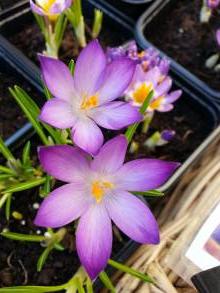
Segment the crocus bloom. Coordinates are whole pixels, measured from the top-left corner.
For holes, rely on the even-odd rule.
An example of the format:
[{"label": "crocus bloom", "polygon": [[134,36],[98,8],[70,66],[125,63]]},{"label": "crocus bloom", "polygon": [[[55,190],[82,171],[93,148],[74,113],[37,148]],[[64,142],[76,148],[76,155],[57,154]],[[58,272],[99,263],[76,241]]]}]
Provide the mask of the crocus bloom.
[{"label": "crocus bloom", "polygon": [[93,160],[79,148],[65,145],[44,147],[39,148],[39,156],[41,164],[46,172],[57,179],[69,183],[54,190],[44,200],[39,209],[34,223],[38,226],[56,228],[61,227],[79,218],[80,218],[76,233],[76,245],[78,254],[81,262],[88,274],[93,280],[105,267],[107,262],[110,257],[112,248],[112,227],[111,220],[127,235],[134,240],[140,243],[158,244],[159,240],[159,234],[157,222],[147,206],[139,199],[130,193],[133,191],[145,191],[157,188],[164,183],[180,164],[176,163],[152,159],[141,159],[128,162],[123,164],[127,148],[127,141],[124,135],[120,135],[105,143]]},{"label": "crocus bloom", "polygon": [[147,110],[149,112],[153,112],[156,110],[161,112],[165,112],[169,111],[173,109],[173,103],[181,96],[182,92],[181,90],[177,90],[172,92],[169,92],[171,88],[172,84],[172,79],[168,76],[164,75],[159,67],[157,66],[146,72],[142,68],[140,65],[137,65],[136,70],[131,83],[128,88],[125,92],[126,99],[139,108],[142,104],[151,91],[154,91],[154,95],[149,106]]},{"label": "crocus bloom", "polygon": [[103,143],[103,134],[97,124],[102,127],[113,130],[117,130],[141,120],[142,117],[136,108],[128,103],[120,101],[112,101],[121,96],[131,81],[135,68],[134,62],[124,57],[118,59],[107,64],[106,56],[99,44],[97,40],[90,43],[81,53],[76,64],[73,78],[67,66],[59,60],[42,56],[40,58],[44,81],[55,98],[50,100],[44,105],[40,117],[42,121],[61,129],[72,128],[72,136],[74,143],[87,152],[95,155]]},{"label": "crocus bloom", "polygon": [[50,20],[56,20],[57,16],[63,12],[65,10],[71,6],[72,2],[72,0],[30,0],[30,5],[33,12],[40,15],[49,17]]},{"label": "crocus bloom", "polygon": [[220,46],[220,30],[219,28],[216,32],[216,38],[219,48]]},{"label": "crocus bloom", "polygon": [[220,2],[220,0],[207,0],[207,7],[209,7],[211,9],[215,9],[219,6]]}]

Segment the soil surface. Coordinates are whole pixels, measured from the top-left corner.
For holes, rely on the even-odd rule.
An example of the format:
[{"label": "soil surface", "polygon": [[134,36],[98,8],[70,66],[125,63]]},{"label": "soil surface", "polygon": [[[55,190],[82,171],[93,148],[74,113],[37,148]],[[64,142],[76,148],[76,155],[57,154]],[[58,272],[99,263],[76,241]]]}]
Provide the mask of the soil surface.
[{"label": "soil surface", "polygon": [[20,0],[0,0],[0,11],[7,8],[12,7],[13,5],[18,3],[22,1]]},{"label": "soil surface", "polygon": [[[32,19],[31,23],[27,23],[19,28],[19,31],[16,31],[16,34],[12,34],[8,39],[28,57],[38,65],[37,53],[41,52],[45,49],[44,42],[42,35],[36,23]],[[68,64],[71,58],[76,59],[79,54],[81,49],[78,45],[72,29],[71,25],[68,25],[59,54],[59,58]],[[108,27],[104,26],[100,35],[99,39],[103,47],[110,46],[119,46],[127,40],[127,37],[113,29],[109,29]],[[89,26],[86,26],[87,38],[88,41],[91,40],[90,34],[91,32]],[[112,38],[113,34],[115,36]],[[87,22],[90,23],[90,21]]]},{"label": "soil surface", "polygon": [[202,0],[183,0],[173,1],[171,0],[169,5],[159,13],[159,15],[146,27],[145,32],[146,38],[169,56],[182,65],[209,85],[212,89],[220,90],[220,72],[217,73],[213,70],[205,68],[205,60],[213,54],[220,51],[216,41],[215,34],[216,30],[219,28],[220,18],[220,11],[216,11],[211,18],[209,24],[200,24],[199,17],[200,11],[202,4]]},{"label": "soil surface", "polygon": [[14,85],[18,85],[24,89],[30,94],[34,97],[36,94],[30,86],[26,81],[20,78],[11,72],[5,72],[0,72],[0,106],[0,136],[5,139],[7,138],[24,125],[27,120],[22,114],[22,112],[9,92],[8,87],[13,87]]}]

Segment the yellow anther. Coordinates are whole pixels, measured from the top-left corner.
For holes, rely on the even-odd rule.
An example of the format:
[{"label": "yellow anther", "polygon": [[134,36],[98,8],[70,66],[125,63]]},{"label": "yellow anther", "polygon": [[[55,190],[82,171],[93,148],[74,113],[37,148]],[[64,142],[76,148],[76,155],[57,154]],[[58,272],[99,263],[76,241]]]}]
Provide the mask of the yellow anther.
[{"label": "yellow anther", "polygon": [[164,96],[162,96],[154,100],[150,103],[150,107],[153,111],[154,110],[158,109],[162,102],[164,98]]},{"label": "yellow anther", "polygon": [[145,51],[140,51],[142,52],[138,53],[138,57],[141,58],[143,58],[145,55]]},{"label": "yellow anther", "polygon": [[105,195],[106,189],[108,189],[113,188],[113,184],[109,182],[105,181],[104,182],[100,181],[94,181],[92,184],[91,192],[93,197],[95,198],[97,203],[100,203],[101,202],[104,195]]},{"label": "yellow anther", "polygon": [[81,105],[81,109],[85,110],[93,108],[97,106],[98,106],[98,97],[99,96],[95,95],[88,98],[85,98],[82,103]]},{"label": "yellow anther", "polygon": [[133,96],[134,101],[139,104],[143,104],[143,103],[149,94],[153,89],[153,85],[152,83],[146,84],[148,83],[143,83],[134,91]]},{"label": "yellow anther", "polygon": [[51,14],[49,13],[50,9],[55,2],[57,0],[37,0],[38,5],[44,10],[48,17],[50,21],[55,21],[57,19],[58,15],[56,14]]}]

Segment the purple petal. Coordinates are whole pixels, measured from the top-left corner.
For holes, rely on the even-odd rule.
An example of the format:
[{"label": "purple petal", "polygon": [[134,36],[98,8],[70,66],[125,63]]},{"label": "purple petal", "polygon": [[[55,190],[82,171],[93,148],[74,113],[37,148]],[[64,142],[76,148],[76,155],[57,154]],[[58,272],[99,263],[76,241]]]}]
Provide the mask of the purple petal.
[{"label": "purple petal", "polygon": [[165,103],[169,103],[167,104],[173,103],[181,97],[182,93],[182,92],[181,90],[177,90],[170,93],[170,94],[165,97]]},{"label": "purple petal", "polygon": [[70,101],[77,97],[74,89],[74,85],[72,76],[67,66],[62,62],[54,58],[44,56],[39,54],[39,59],[41,64],[41,68],[43,76],[43,78],[52,95],[63,100]]},{"label": "purple petal", "polygon": [[115,174],[115,184],[117,184],[117,188],[129,191],[145,191],[158,188],[159,187],[166,182],[169,178],[179,166],[179,163],[165,161],[153,159],[138,159],[140,160],[135,160],[127,163],[122,166]]},{"label": "purple petal", "polygon": [[131,105],[132,104],[121,102],[111,102],[93,109],[90,113],[90,117],[99,125],[107,129],[116,130],[120,129],[139,121],[143,118],[141,114],[140,113],[138,108]]},{"label": "purple petal", "polygon": [[95,124],[95,122],[88,118],[84,118],[80,120],[79,119],[72,131],[72,137],[75,144],[88,153],[94,155],[96,155],[98,151],[102,145],[104,140],[102,132],[99,127]]},{"label": "purple petal", "polygon": [[59,14],[63,12],[65,10],[71,6],[72,2],[72,0],[56,0],[54,4],[51,7],[49,13],[52,14]]},{"label": "purple petal", "polygon": [[74,84],[76,89],[80,94],[81,96],[95,94],[101,74],[105,68],[106,64],[106,57],[98,41],[94,40],[88,44],[86,48],[83,49],[78,58],[76,64],[74,74]]},{"label": "purple petal", "polygon": [[81,150],[77,148],[71,146],[65,145],[60,145],[58,146],[40,147],[38,153],[40,162],[44,170],[50,175],[62,181],[67,182],[81,182],[85,179],[88,174],[89,166],[87,158],[85,153]]},{"label": "purple petal", "polygon": [[103,145],[99,152],[95,157],[91,164],[92,169],[99,172],[104,173],[110,173],[114,172],[119,169],[122,165],[124,161],[127,148],[127,140],[124,135],[120,135],[110,140]]},{"label": "purple petal", "polygon": [[113,194],[109,195],[105,200],[106,206],[110,217],[120,230],[124,233],[129,237],[137,242],[142,243],[155,244],[159,243],[159,229],[156,221],[153,215],[148,207],[140,200],[128,192],[119,190],[115,190]]},{"label": "purple petal", "polygon": [[219,28],[216,32],[216,37],[218,45],[220,46],[220,30]]},{"label": "purple petal", "polygon": [[132,80],[136,65],[134,61],[127,59],[129,58],[117,58],[119,59],[115,60],[108,64],[103,75],[103,83],[101,87],[98,91],[100,96],[100,100],[101,104],[112,101],[113,100],[120,97],[127,88]]},{"label": "purple petal", "polygon": [[169,111],[173,110],[174,106],[173,104],[161,104],[156,110],[160,112],[169,112]]},{"label": "purple petal", "polygon": [[44,200],[39,209],[36,217],[34,221],[35,225],[43,227],[47,227],[56,228],[64,226],[69,223],[80,217],[92,203],[92,197],[88,196],[84,189],[83,185],[69,184],[68,184],[56,189],[47,196]]},{"label": "purple petal", "polygon": [[45,14],[44,10],[37,5],[35,4],[33,0],[30,0],[30,4],[31,10],[35,13],[39,15],[45,15]]},{"label": "purple petal", "polygon": [[70,104],[67,102],[63,100],[56,98],[54,98],[46,102],[41,111],[41,113],[39,117],[40,120],[53,126],[57,128],[64,129],[69,128],[74,126],[77,120],[77,118],[74,114],[73,110]]},{"label": "purple petal", "polygon": [[170,89],[172,85],[172,79],[170,77],[166,77],[162,83],[156,88],[156,92],[157,96],[160,96],[166,94]]},{"label": "purple petal", "polygon": [[105,267],[109,258],[110,258],[112,246],[112,230],[111,221],[105,208],[102,204],[96,204],[90,207],[90,208],[80,219],[76,234],[76,245],[78,254],[81,262],[86,271],[91,279],[95,279],[98,275]]}]

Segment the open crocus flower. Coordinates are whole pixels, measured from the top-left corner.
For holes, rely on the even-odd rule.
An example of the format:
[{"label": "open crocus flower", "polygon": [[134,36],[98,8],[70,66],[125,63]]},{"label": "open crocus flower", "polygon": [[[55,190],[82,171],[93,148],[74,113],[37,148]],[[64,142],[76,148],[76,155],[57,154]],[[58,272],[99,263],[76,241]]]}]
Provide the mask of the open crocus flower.
[{"label": "open crocus flower", "polygon": [[72,2],[72,0],[30,0],[30,5],[33,12],[43,16],[45,16],[49,17],[50,20],[56,20],[57,16],[63,12],[65,10],[71,6]]},{"label": "open crocus flower", "polygon": [[117,98],[120,97],[131,81],[135,68],[135,64],[127,58],[120,58],[107,64],[106,56],[99,44],[97,40],[90,43],[81,53],[76,64],[73,78],[67,66],[59,60],[42,56],[40,58],[44,81],[55,98],[48,101],[43,108],[40,117],[42,121],[61,129],[72,128],[72,136],[74,143],[87,152],[95,155],[103,143],[103,134],[97,124],[102,127],[113,130],[117,130],[141,120],[142,117],[136,108],[128,103],[119,101],[112,102]]},{"label": "open crocus flower", "polygon": [[220,0],[207,0],[206,3],[207,3],[207,7],[209,7],[211,9],[216,9],[220,4]]},{"label": "open crocus flower", "polygon": [[[168,76],[164,75],[160,68],[157,66],[146,72],[144,72],[143,68],[139,65],[137,65],[136,70],[131,83],[128,88],[125,92],[126,100],[131,101],[132,104],[138,107],[141,107],[144,101],[151,91],[154,91],[154,95],[146,112],[153,112],[156,110],[161,112],[165,112],[169,111],[173,109],[173,104],[176,100],[180,98],[182,91],[178,90],[171,92],[169,92],[172,86],[172,79]],[[166,63],[164,66],[164,72],[166,72]]]},{"label": "open crocus flower", "polygon": [[127,148],[127,141],[125,136],[121,135],[116,137],[104,144],[97,155],[91,160],[86,153],[76,147],[68,146],[67,145],[43,147],[39,149],[39,156],[41,164],[46,172],[57,179],[69,183],[54,190],[42,203],[35,219],[35,224],[39,226],[55,228],[61,227],[79,218],[80,217],[76,233],[76,245],[78,254],[81,262],[88,274],[93,280],[104,269],[111,254],[112,246],[112,228],[111,219],[118,227],[118,228],[135,241],[142,243],[157,244],[159,241],[159,235],[157,222],[147,206],[139,199],[130,193],[132,191],[145,191],[157,188],[167,180],[179,165],[178,163],[164,161],[152,159],[140,159],[123,164]]}]

